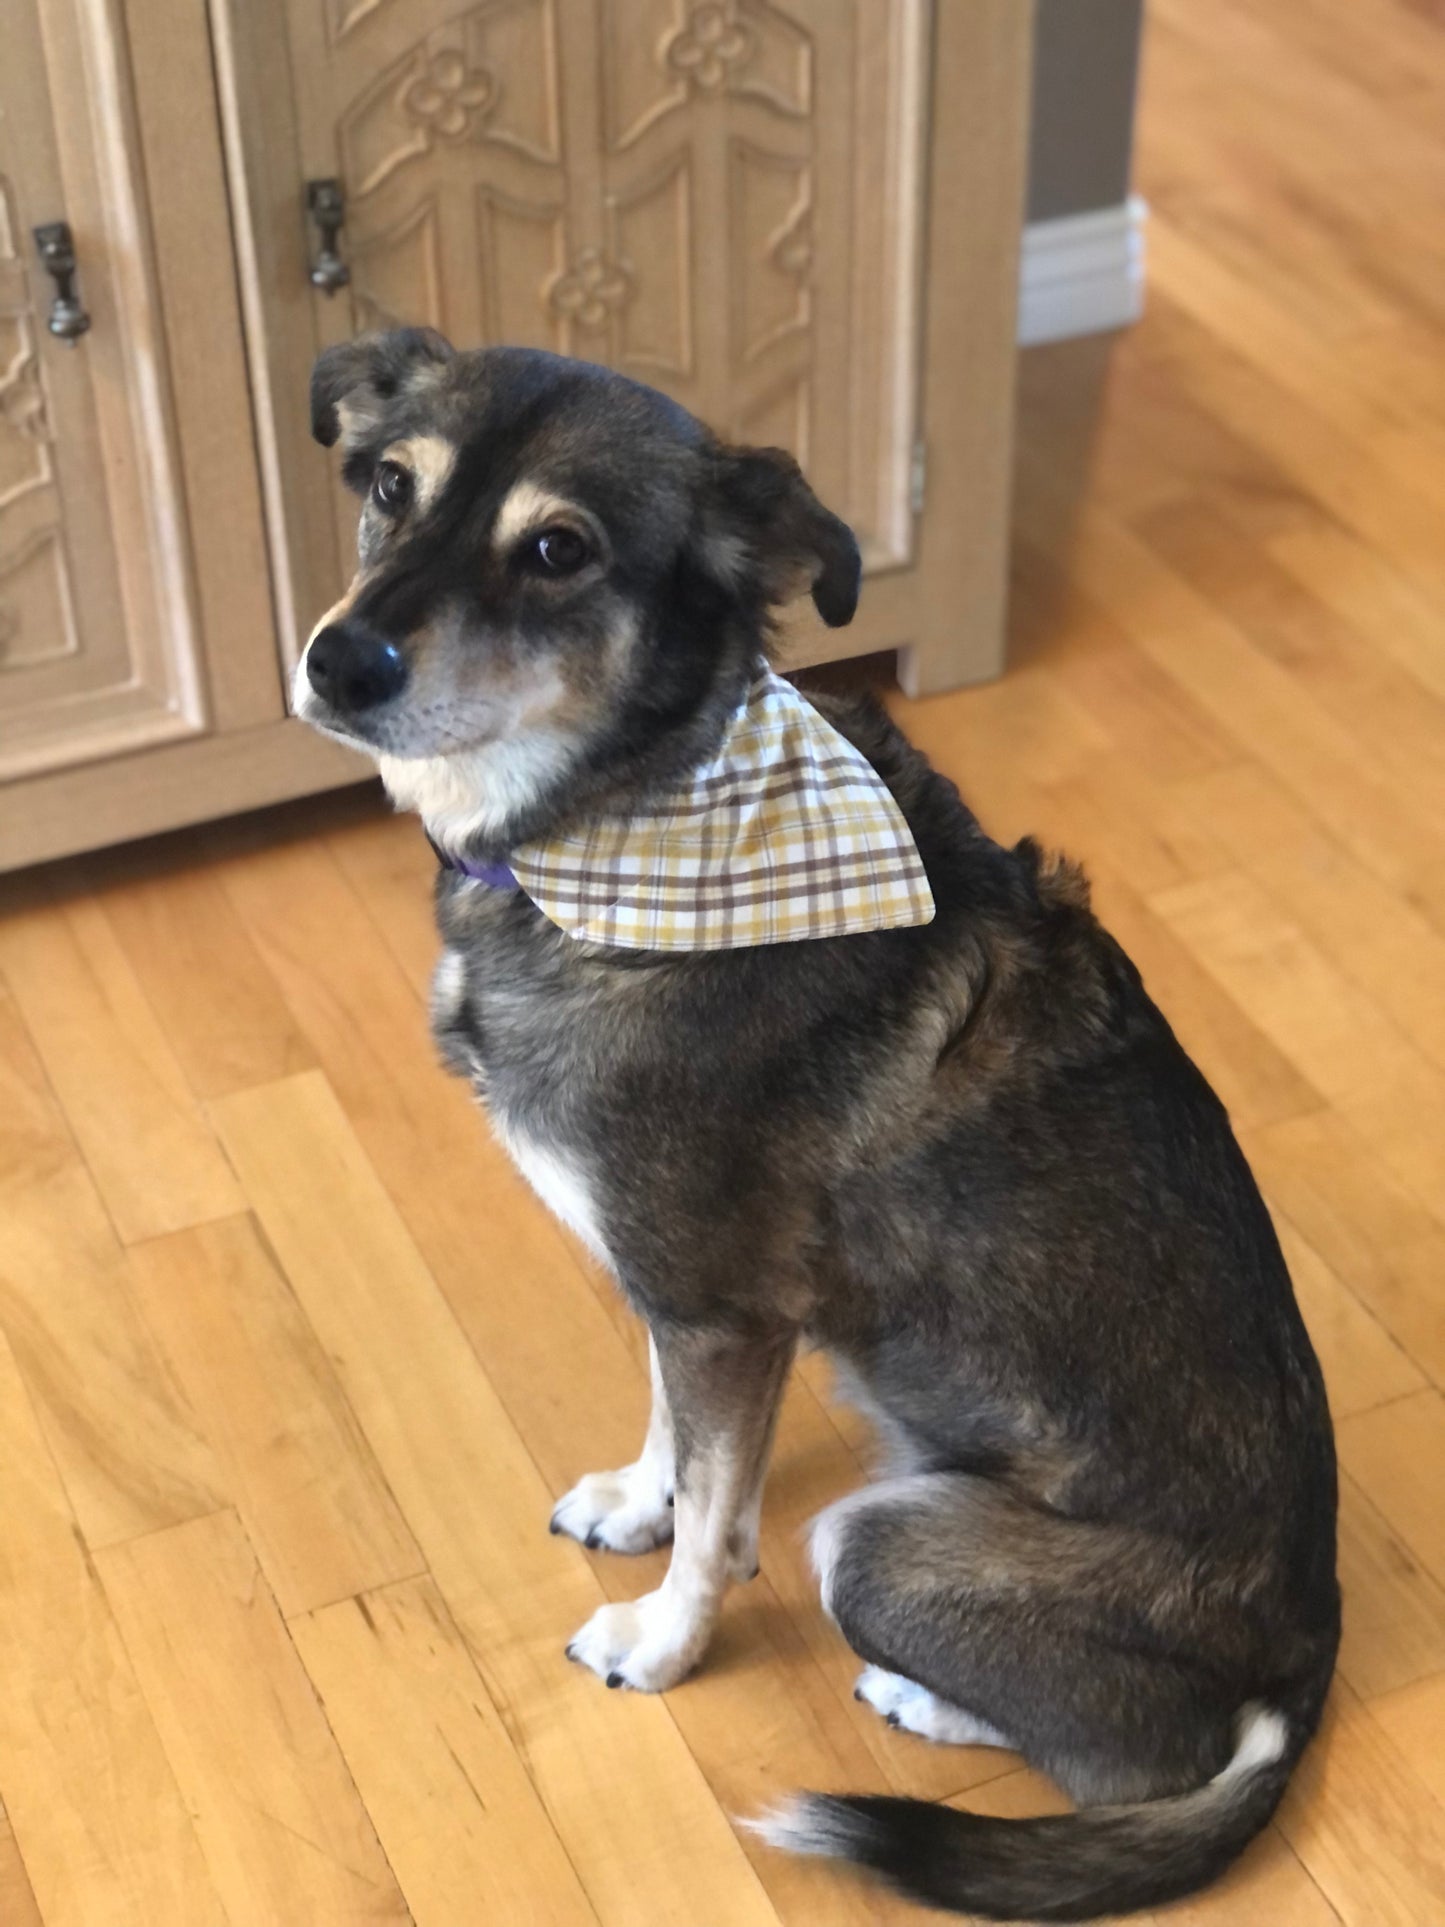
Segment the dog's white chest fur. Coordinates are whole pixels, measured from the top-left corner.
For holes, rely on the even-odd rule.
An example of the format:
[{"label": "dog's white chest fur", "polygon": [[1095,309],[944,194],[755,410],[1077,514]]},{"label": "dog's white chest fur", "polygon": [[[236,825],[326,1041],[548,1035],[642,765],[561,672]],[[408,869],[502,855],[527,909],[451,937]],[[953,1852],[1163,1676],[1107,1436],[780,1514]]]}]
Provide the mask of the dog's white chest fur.
[{"label": "dog's white chest fur", "polygon": [[604,1265],[612,1266],[593,1200],[591,1182],[580,1161],[543,1144],[508,1125],[506,1119],[495,1111],[490,1113],[494,1131],[529,1184],[550,1210],[568,1226]]},{"label": "dog's white chest fur", "polygon": [[[593,1199],[593,1185],[581,1160],[537,1139],[511,1124],[498,1106],[486,1105],[493,1130],[526,1180],[548,1208],[568,1226],[604,1264],[611,1265]],[[432,980],[431,1009],[434,1026],[449,1024],[457,1017],[465,997],[466,965],[460,952],[447,948],[438,961]]]}]

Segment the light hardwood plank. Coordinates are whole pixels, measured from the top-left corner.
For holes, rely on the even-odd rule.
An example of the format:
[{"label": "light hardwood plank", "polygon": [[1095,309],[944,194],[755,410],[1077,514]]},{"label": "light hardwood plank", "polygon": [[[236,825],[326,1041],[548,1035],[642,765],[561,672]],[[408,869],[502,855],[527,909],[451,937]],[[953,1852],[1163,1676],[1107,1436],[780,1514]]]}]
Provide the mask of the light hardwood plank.
[{"label": "light hardwood plank", "polygon": [[133,1266],[138,1302],[201,1422],[280,1609],[286,1617],[419,1572],[423,1562],[324,1353],[249,1216],[220,1221],[133,1248]]},{"label": "light hardwood plank", "polygon": [[1445,1302],[1438,1285],[1445,1273],[1445,1227],[1384,1167],[1372,1145],[1333,1111],[1323,1109],[1245,1132],[1245,1147],[1269,1194],[1347,1286],[1361,1299],[1438,1387],[1445,1387]]},{"label": "light hardwood plank", "polygon": [[1340,1476],[1339,1573],[1344,1605],[1339,1671],[1361,1697],[1369,1700],[1445,1668],[1445,1592],[1346,1470]]},{"label": "light hardwood plank", "polygon": [[1154,894],[1149,904],[1231,995],[1375,1149],[1378,1156],[1432,1213],[1445,1199],[1445,1076],[1422,1057],[1415,1047],[1251,879],[1232,872]]},{"label": "light hardwood plank", "polygon": [[418,1927],[447,1927],[467,1919],[570,1927],[597,1919],[442,1599],[430,1580],[406,1581],[303,1616],[292,1623],[292,1635],[370,1812]]},{"label": "light hardwood plank", "polygon": [[97,1566],[173,1770],[192,1812],[211,1877],[233,1921],[303,1921],[347,1927],[407,1921],[405,1905],[235,1513],[227,1511],[100,1552]]},{"label": "light hardwood plank", "polygon": [[1370,1706],[1374,1718],[1399,1754],[1445,1810],[1445,1748],[1441,1744],[1441,1734],[1445,1727],[1445,1672],[1437,1672],[1376,1699]]},{"label": "light hardwood plank", "polygon": [[1445,636],[1438,609],[1369,545],[1321,513],[1271,537],[1264,546],[1282,568],[1364,636],[1395,659],[1437,697],[1445,698]]},{"label": "light hardwood plank", "polygon": [[[1178,498],[1205,480],[1260,537],[1284,532],[1316,516],[1310,497],[1280,467],[1228,429],[1195,401],[1184,382],[1147,353],[1149,329],[1128,338],[1131,352],[1118,354],[1117,345],[1091,337],[1038,350],[1021,357],[1020,401],[1027,428],[1021,439],[1016,506],[1043,518],[1049,539],[1030,538],[1029,548],[1043,547],[1059,553],[1062,574],[1080,587],[1064,548],[1078,500],[1082,497],[1123,517]],[[1041,494],[1032,468],[1037,457],[1045,458],[1054,486]]]},{"label": "light hardwood plank", "polygon": [[1229,868],[1230,858],[1180,789],[1151,782],[1129,756],[1110,751],[1075,776],[1045,787],[1036,813],[1037,836],[1081,861],[1092,878],[1107,873],[1142,895]]},{"label": "light hardwood plank", "polygon": [[196,1516],[221,1504],[221,1475],[183,1391],[173,1378],[133,1302],[131,1272],[12,1003],[0,994],[0,1326],[14,1349],[86,1540],[93,1546]]},{"label": "light hardwood plank", "polygon": [[1445,1864],[1439,1852],[1444,1812],[1347,1685],[1337,1683],[1320,1733],[1297,1769],[1279,1812],[1278,1825],[1291,1847],[1347,1927],[1420,1927],[1445,1912]]},{"label": "light hardwood plank", "polygon": [[1322,1366],[1334,1419],[1339,1420],[1423,1388],[1426,1380],[1418,1367],[1287,1220],[1276,1215],[1276,1226],[1298,1303]]},{"label": "light hardwood plank", "polygon": [[105,914],[152,1008],[164,1013],[166,1039],[194,1093],[203,1100],[312,1067],[314,1059],[215,875],[204,868],[172,868],[162,876],[138,879],[105,894]]},{"label": "light hardwood plank", "polygon": [[1189,386],[1196,399],[1229,427],[1272,459],[1308,493],[1375,548],[1435,602],[1445,594],[1445,562],[1434,539],[1445,486],[1423,463],[1410,461],[1384,443],[1368,446],[1340,431],[1322,412],[1319,395],[1303,402],[1228,351],[1156,291],[1156,343],[1167,331],[1174,353],[1188,361]]},{"label": "light hardwood plank", "polygon": [[1194,495],[1137,518],[1133,526],[1177,575],[1227,617],[1260,654],[1286,669],[1298,685],[1384,768],[1407,766],[1415,775],[1414,804],[1419,815],[1439,817],[1445,809],[1445,703],[1379,645],[1375,633],[1378,616],[1363,630],[1342,619],[1306,585],[1277,563],[1267,549],[1231,523],[1227,507]]},{"label": "light hardwood plank", "polygon": [[44,906],[0,921],[0,964],[117,1228],[127,1242],[241,1210],[244,1202],[161,1029],[98,903],[83,901],[64,906]]},{"label": "light hardwood plank", "polygon": [[75,1167],[78,1151],[13,998],[0,981],[0,1198],[19,1198]]},{"label": "light hardwood plank", "polygon": [[[1208,821],[1213,835],[1330,958],[1438,1069],[1445,1070],[1445,938],[1412,904],[1363,867],[1258,765],[1217,772],[1181,786],[1186,803]],[[1445,712],[1443,708],[1439,739],[1445,749]],[[1401,756],[1410,759],[1408,744],[1401,742]]]},{"label": "light hardwood plank", "polygon": [[427,995],[440,944],[431,904],[437,862],[415,818],[406,815],[384,817],[334,832],[327,841],[331,853],[367,911],[374,928],[417,993]]},{"label": "light hardwood plank", "polygon": [[1377,364],[1350,360],[1344,343],[1311,330],[1294,312],[1167,217],[1150,227],[1150,280],[1217,340],[1267,375],[1272,384],[1292,394],[1310,408],[1324,412],[1336,428],[1355,441],[1367,443],[1387,429],[1404,425],[1410,418],[1410,405]]},{"label": "light hardwood plank", "polygon": [[29,1878],[7,1814],[0,1812],[0,1917],[8,1927],[44,1927]]},{"label": "light hardwood plank", "polygon": [[[591,1902],[603,1921],[634,1921],[641,1899],[657,1922],[690,1923],[697,1891],[706,1891],[719,1923],[777,1919],[662,1700],[600,1693],[595,1679],[564,1661],[561,1648],[603,1596],[583,1559],[545,1532],[551,1497],[425,1267],[322,1075],[308,1073],[217,1101],[212,1111],[249,1195],[322,1342],[340,1362],[343,1385],[540,1794]],[[688,1839],[688,1856],[655,1855],[643,1867],[616,1852],[616,1842]]]},{"label": "light hardwood plank", "polygon": [[0,1697],[0,1761],[7,1811],[45,1927],[157,1927],[160,1922],[226,1927],[226,1916],[212,1886],[187,1812],[93,1568],[77,1543],[75,1522],[8,1345],[0,1339],[0,1449],[5,1467],[5,1518],[0,1540],[0,1663],[10,1687]]},{"label": "light hardwood plank", "polygon": [[1445,1585],[1445,1464],[1445,1397],[1430,1388],[1371,1411],[1359,1413],[1336,1425],[1340,1461],[1413,1554],[1441,1585]]},{"label": "light hardwood plank", "polygon": [[77,1165],[0,1211],[0,1324],[15,1351],[87,1542],[92,1548],[212,1511],[224,1499],[224,1481],[194,1412],[134,1305],[126,1251],[117,1244],[86,1172]]},{"label": "light hardwood plank", "polygon": [[1061,536],[1056,525],[1058,484],[1040,458],[1021,457],[1030,484],[1020,497],[1020,519],[1034,538],[1052,544],[1050,552],[1066,558],[1090,596],[1109,611],[1146,655],[1177,680],[1248,749],[1265,744],[1271,772],[1347,849],[1391,887],[1417,900],[1437,929],[1445,926],[1445,834],[1420,816],[1409,783],[1368,755],[1283,666],[1260,654],[1221,611],[1184,581],[1118,518],[1084,504]]},{"label": "light hardwood plank", "polygon": [[1240,753],[1235,739],[1176,681],[1141,653],[1111,618],[1079,591],[1069,574],[1038,544],[1015,538],[1011,618],[1015,662],[1037,661],[1106,734],[1114,748],[1127,752],[1127,764],[1163,784],[1233,764]]},{"label": "light hardwood plank", "polygon": [[1273,1123],[1322,1109],[1325,1098],[1205,968],[1203,962],[1123,879],[1107,870],[1095,877],[1093,900],[1097,913],[1140,970],[1148,993],[1161,1008],[1188,1052],[1196,1059],[1225,1103],[1237,1128]]}]

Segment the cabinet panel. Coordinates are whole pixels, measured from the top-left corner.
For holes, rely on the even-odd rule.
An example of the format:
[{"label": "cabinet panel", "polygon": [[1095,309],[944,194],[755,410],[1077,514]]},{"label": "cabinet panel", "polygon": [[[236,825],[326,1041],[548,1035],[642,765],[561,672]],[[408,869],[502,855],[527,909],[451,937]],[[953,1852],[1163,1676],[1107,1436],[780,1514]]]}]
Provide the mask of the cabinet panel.
[{"label": "cabinet panel", "polygon": [[[183,517],[167,411],[163,354],[148,267],[148,251],[121,40],[106,0],[17,0],[7,12],[0,90],[0,776],[14,777],[193,734],[205,727],[203,681],[189,588]],[[67,220],[75,239],[80,294],[92,327],[72,346],[55,339],[44,325],[56,288],[38,260],[32,228]]]}]

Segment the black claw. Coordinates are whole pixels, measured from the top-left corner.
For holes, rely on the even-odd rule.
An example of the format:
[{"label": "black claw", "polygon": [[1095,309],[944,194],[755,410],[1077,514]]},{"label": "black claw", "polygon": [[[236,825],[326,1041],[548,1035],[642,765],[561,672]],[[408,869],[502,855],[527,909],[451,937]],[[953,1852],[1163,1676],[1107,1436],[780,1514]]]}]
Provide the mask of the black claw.
[{"label": "black claw", "polygon": [[577,1660],[577,1650],[575,1642],[570,1642],[565,1649],[565,1657],[574,1662]]},{"label": "black claw", "polygon": [[669,1508],[675,1507],[675,1495],[669,1492],[666,1498],[666,1503]]},{"label": "black claw", "polygon": [[901,1725],[899,1716],[896,1712],[890,1711],[886,1716],[886,1722],[890,1727],[897,1728]]},{"label": "black claw", "polygon": [[554,1536],[558,1535],[562,1532],[562,1528],[555,1514],[549,1521],[549,1532]]},{"label": "black claw", "polygon": [[853,1691],[853,1696],[856,1701],[861,1702],[865,1702],[865,1696],[861,1688],[855,1687]]},{"label": "black claw", "polygon": [[606,1684],[609,1689],[617,1689],[625,1684],[622,1674],[618,1671],[612,1671],[607,1675]]},{"label": "black claw", "polygon": [[584,1543],[588,1549],[598,1549],[601,1543],[598,1531],[595,1527],[588,1531]]}]

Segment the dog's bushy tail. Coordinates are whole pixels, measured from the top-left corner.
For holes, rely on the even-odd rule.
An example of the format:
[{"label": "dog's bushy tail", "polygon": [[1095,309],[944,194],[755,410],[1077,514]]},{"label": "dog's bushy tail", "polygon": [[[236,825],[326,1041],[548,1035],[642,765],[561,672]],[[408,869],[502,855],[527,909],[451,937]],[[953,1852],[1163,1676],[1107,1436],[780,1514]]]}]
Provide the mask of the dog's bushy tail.
[{"label": "dog's bushy tail", "polygon": [[804,1795],[756,1824],[766,1839],[789,1850],[845,1859],[870,1869],[910,1898],[927,1905],[1003,1920],[1076,1921],[1164,1904],[1194,1891],[1217,1877],[1270,1819],[1319,1715],[1315,1705],[1301,1718],[1254,1702],[1240,1713],[1236,1751],[1223,1771],[1200,1789],[1151,1802],[1026,1819],[999,1819],[898,1797]]}]

